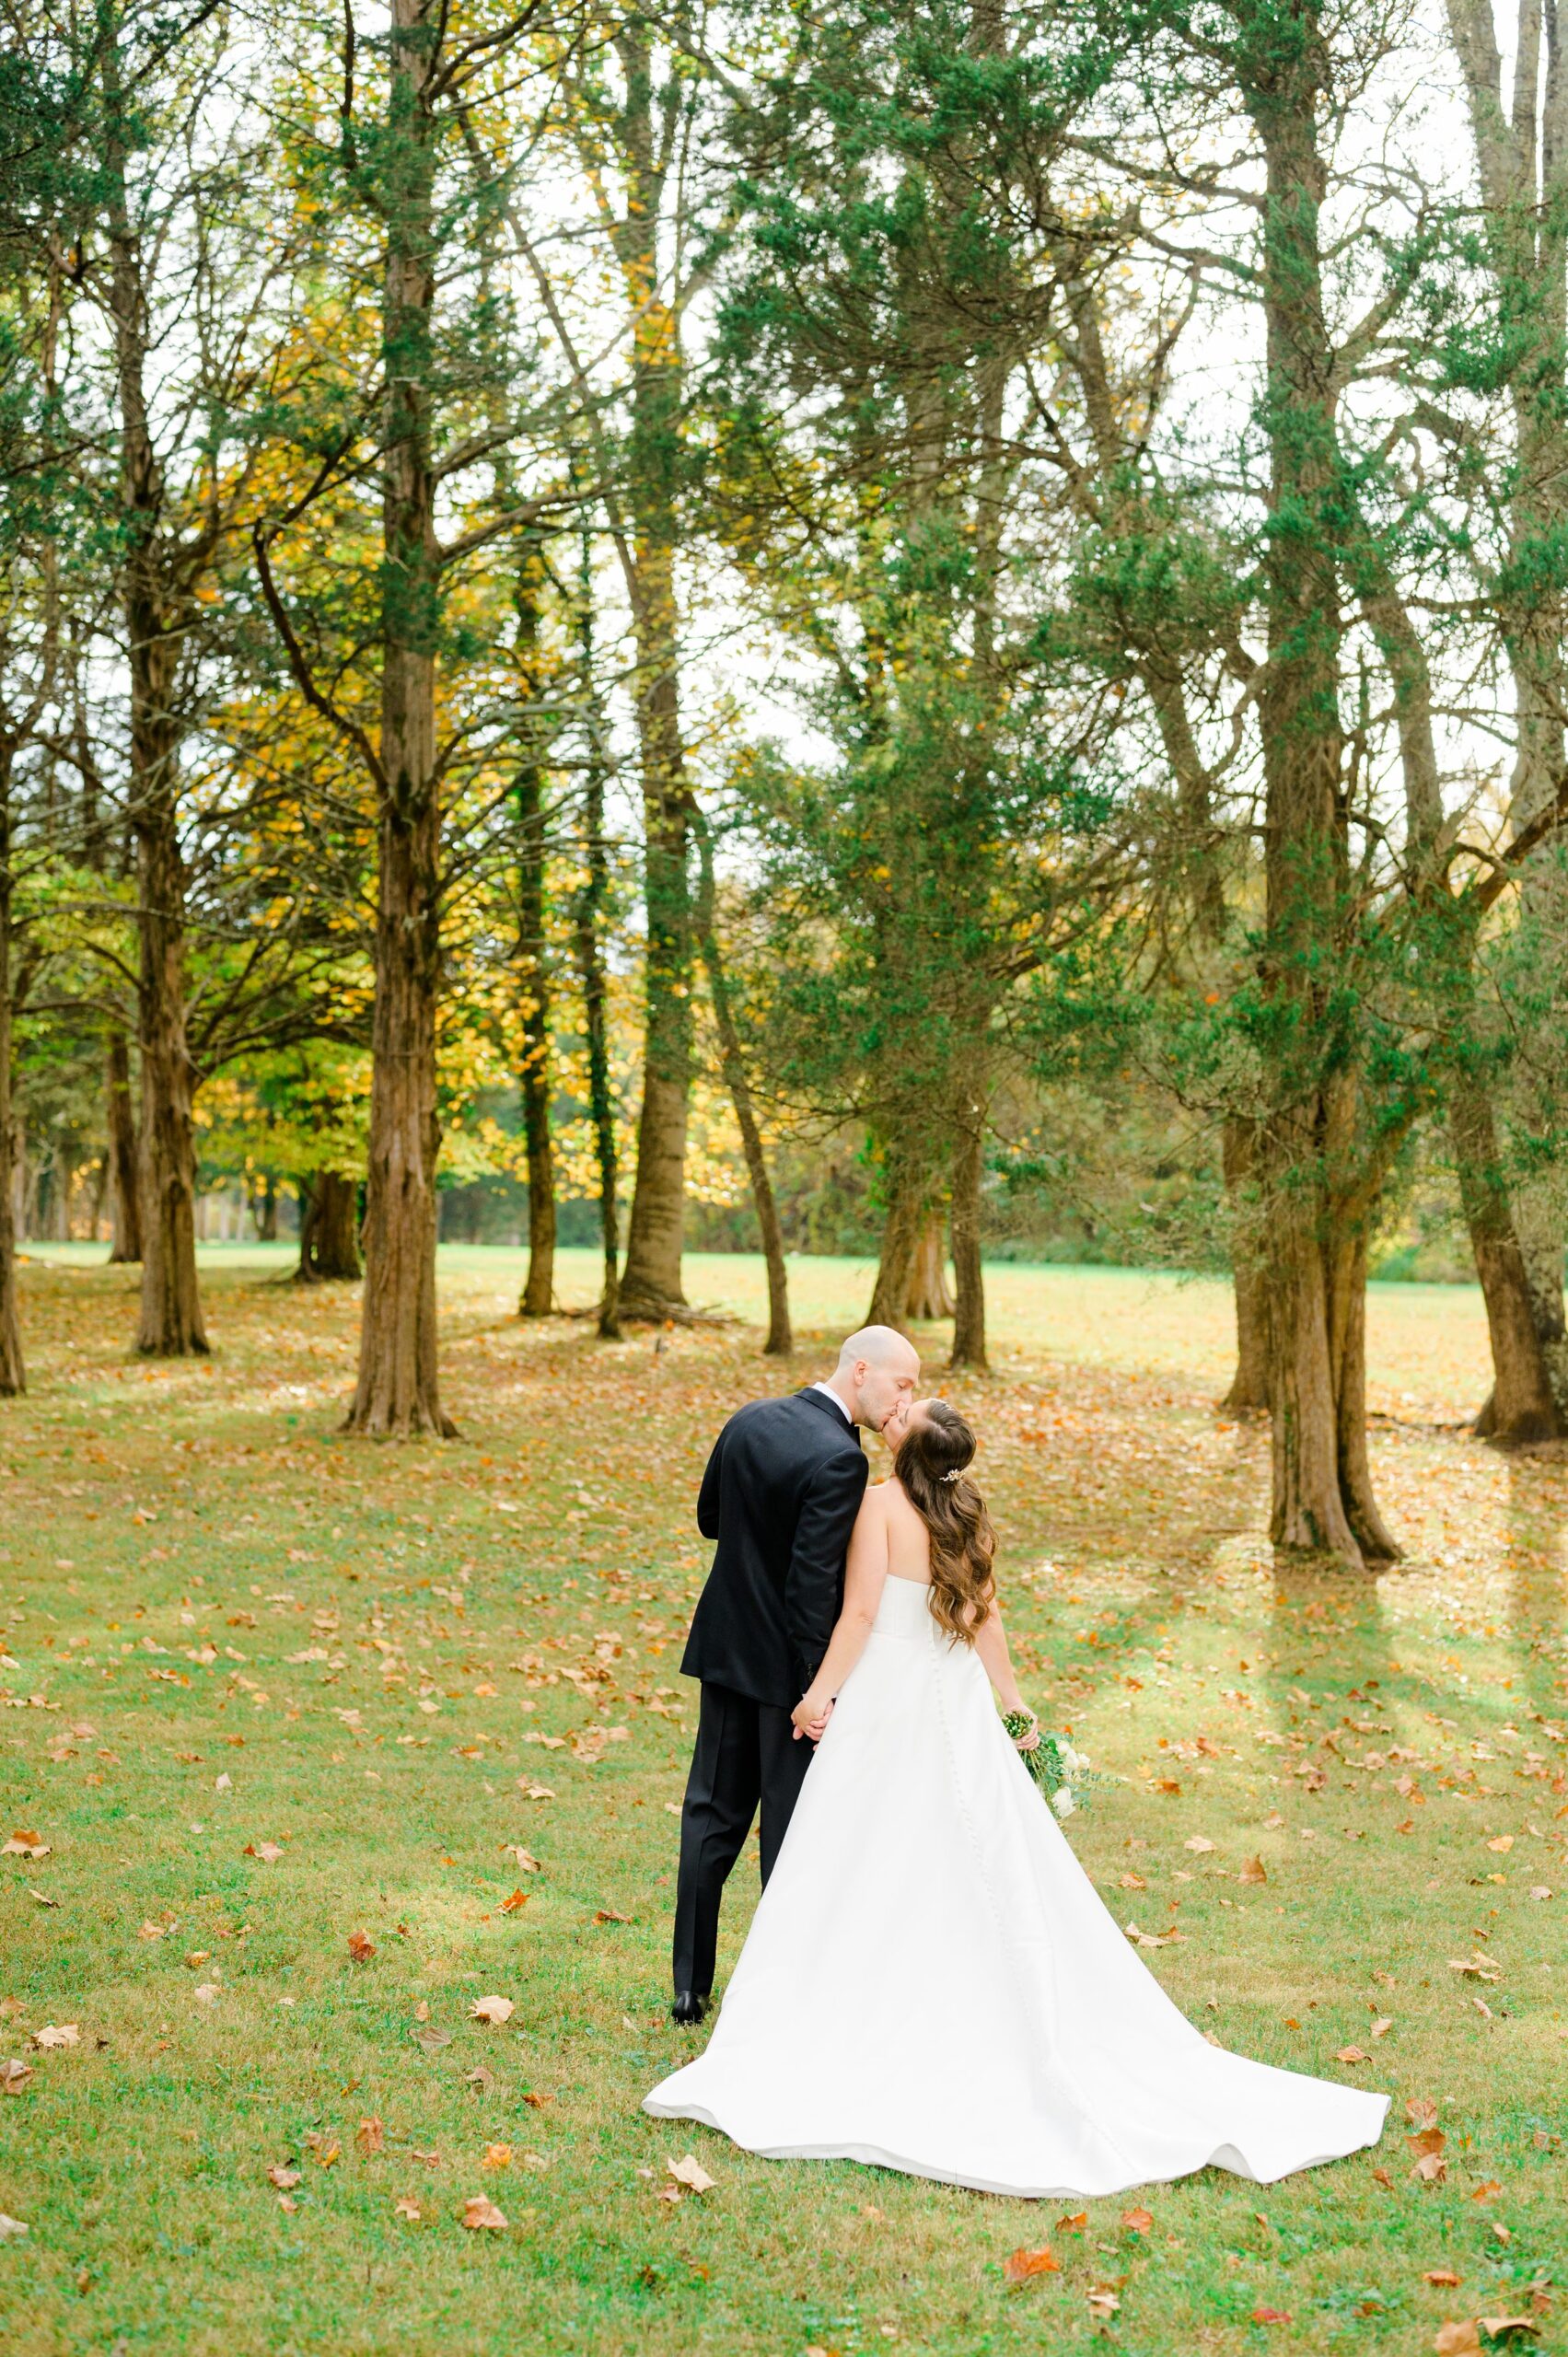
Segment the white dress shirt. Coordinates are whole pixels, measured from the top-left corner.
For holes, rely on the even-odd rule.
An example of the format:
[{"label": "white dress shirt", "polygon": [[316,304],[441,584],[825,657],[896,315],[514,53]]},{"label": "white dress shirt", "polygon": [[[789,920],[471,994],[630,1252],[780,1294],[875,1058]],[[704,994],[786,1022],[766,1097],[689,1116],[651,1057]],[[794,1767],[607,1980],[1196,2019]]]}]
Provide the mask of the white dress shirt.
[{"label": "white dress shirt", "polygon": [[808,1388],[822,1393],[839,1411],[853,1430],[854,1420],[842,1399],[825,1381],[816,1381]]}]

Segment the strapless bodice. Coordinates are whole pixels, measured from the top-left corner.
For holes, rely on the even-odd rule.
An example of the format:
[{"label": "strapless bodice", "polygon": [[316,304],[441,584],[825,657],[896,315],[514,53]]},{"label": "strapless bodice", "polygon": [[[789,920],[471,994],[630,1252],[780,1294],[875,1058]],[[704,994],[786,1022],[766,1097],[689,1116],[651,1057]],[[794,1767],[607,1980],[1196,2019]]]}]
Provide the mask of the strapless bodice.
[{"label": "strapless bodice", "polygon": [[914,1638],[935,1631],[929,1607],[930,1584],[889,1575],[886,1578],[873,1625],[874,1633]]}]

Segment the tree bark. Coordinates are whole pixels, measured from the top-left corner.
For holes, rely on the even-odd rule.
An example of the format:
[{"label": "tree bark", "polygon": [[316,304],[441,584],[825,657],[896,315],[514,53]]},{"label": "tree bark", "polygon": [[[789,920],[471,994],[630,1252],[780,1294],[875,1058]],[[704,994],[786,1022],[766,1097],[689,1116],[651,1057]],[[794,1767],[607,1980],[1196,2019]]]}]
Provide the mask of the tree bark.
[{"label": "tree bark", "polygon": [[865,1322],[887,1325],[906,1333],[913,1272],[921,1238],[928,1221],[925,1192],[912,1176],[905,1176],[889,1156],[889,1190],[878,1269]]},{"label": "tree bark", "polygon": [[1527,1273],[1514,1229],[1513,1209],[1501,1167],[1492,1099],[1483,1080],[1460,1073],[1450,1082],[1449,1110],[1462,1201],[1486,1310],[1493,1368],[1493,1387],[1474,1425],[1479,1435],[1514,1446],[1562,1436],[1562,1428],[1537,1324]]},{"label": "tree bark", "polygon": [[145,1355],[177,1356],[208,1350],[195,1264],[193,1078],[186,1035],[185,874],[178,830],[180,724],[175,706],[180,646],[189,604],[175,583],[178,562],[164,546],[164,476],[150,428],[145,385],[149,328],[140,238],[130,218],[125,179],[128,145],[118,49],[111,38],[103,48],[111,311],[121,441],[120,491],[125,541],[121,583],[130,680],[129,819],[136,857],[139,940],[138,1012],[142,1109],[138,1145],[138,1188],[143,1227],[142,1287],[136,1348]]},{"label": "tree bark", "polygon": [[[519,1076],[528,1170],[529,1260],[518,1312],[525,1318],[548,1318],[553,1306],[557,1222],[551,1120],[552,1088],[549,976],[546,951],[546,853],[543,780],[531,743],[517,768],[516,788],[518,843],[517,904],[518,913],[517,969],[522,1004],[523,1053]],[[525,694],[531,696],[537,686],[538,589],[540,564],[539,548],[531,536],[525,540],[517,589],[518,648]]]},{"label": "tree bark", "polygon": [[319,1171],[302,1182],[297,1282],[356,1282],[362,1274],[358,1248],[357,1188],[356,1181],[335,1171]]},{"label": "tree bark", "polygon": [[11,862],[10,748],[0,746],[0,1397],[17,1397],[27,1389],[17,1283],[15,1195],[15,1127],[12,1098],[13,1078],[12,925],[14,878]]},{"label": "tree bark", "polygon": [[928,1212],[921,1227],[914,1252],[905,1313],[910,1321],[932,1321],[953,1317],[957,1305],[946,1273],[947,1250],[943,1218],[938,1211]]},{"label": "tree bark", "polygon": [[432,319],[435,296],[434,118],[424,101],[440,33],[434,0],[392,0],[383,178],[387,197],[382,334],[386,357],[378,853],[369,1154],[359,1374],[346,1430],[394,1438],[456,1431],[438,1403],[436,1289],[437,1117],[436,1028],[441,956],[439,923],[441,819],[436,765],[436,654],[439,624],[439,565],[431,448]]},{"label": "tree bark", "polygon": [[951,1229],[956,1293],[951,1366],[987,1371],[984,1290],[981,1247],[981,1202],[984,1158],[983,1110],[979,1105],[964,1109],[959,1120],[952,1173]]},{"label": "tree bark", "polygon": [[688,861],[688,815],[691,800],[679,714],[679,622],[675,579],[681,447],[682,369],[679,316],[659,295],[658,214],[664,177],[655,110],[652,44],[647,29],[633,17],[615,41],[626,78],[627,99],[621,119],[629,198],[616,240],[622,277],[632,307],[632,421],[628,454],[628,496],[636,539],[631,598],[637,661],[634,696],[644,817],[645,918],[644,1086],[638,1123],[637,1164],[620,1296],[621,1311],[657,1315],[685,1306],[681,1270],[691,1048],[691,996],[693,948]]},{"label": "tree bark", "polygon": [[785,1257],[781,1227],[716,935],[714,884],[710,838],[699,817],[696,820],[700,860],[698,931],[720,1046],[721,1062],[740,1130],[766,1265],[770,1318],[763,1354],[789,1356],[793,1350]]},{"label": "tree bark", "polygon": [[618,1149],[608,1040],[607,986],[600,932],[610,889],[609,864],[604,830],[605,775],[593,665],[593,620],[590,543],[585,534],[578,602],[579,653],[587,743],[584,802],[584,877],[574,906],[574,951],[583,998],[589,1104],[599,1178],[598,1202],[603,1257],[603,1274],[598,1329],[604,1340],[619,1339]]},{"label": "tree bark", "polygon": [[110,1031],[106,1052],[105,1099],[112,1233],[109,1265],[140,1264],[143,1255],[138,1145],[132,1092],[129,1043],[122,1028],[117,1023]]},{"label": "tree bark", "polygon": [[1253,1123],[1236,1114],[1225,1118],[1222,1144],[1223,1172],[1230,1215],[1231,1252],[1237,1358],[1232,1382],[1221,1406],[1234,1416],[1265,1412],[1269,1401],[1266,1337],[1266,1280],[1255,1229],[1255,1213],[1249,1200],[1256,1166],[1256,1142]]},{"label": "tree bark", "polygon": [[1342,634],[1334,520],[1339,490],[1333,354],[1324,315],[1318,228],[1326,182],[1316,127],[1328,66],[1315,5],[1304,0],[1283,35],[1262,0],[1236,10],[1241,35],[1232,53],[1265,157],[1262,288],[1267,336],[1270,531],[1265,560],[1269,658],[1259,700],[1264,765],[1265,989],[1276,1011],[1280,1042],[1270,1073],[1272,1101],[1258,1139],[1272,1469],[1271,1534],[1276,1548],[1338,1553],[1354,1565],[1395,1552],[1369,1492],[1364,1436],[1365,1213],[1352,1217],[1357,1132],[1353,1054],[1332,1001],[1346,953],[1341,917],[1348,873],[1338,695]]},{"label": "tree bark", "polygon": [[[141,950],[139,999],[142,1105],[139,1135],[139,1197],[144,1217],[141,1308],[136,1347],[145,1355],[173,1356],[206,1353],[208,1347],[197,1280],[195,1254],[195,1157],[192,1068],[185,1030],[184,875],[170,793],[151,790],[134,821],[138,852]],[[156,776],[151,750],[144,754],[143,777]],[[148,721],[147,736],[160,736],[155,713]],[[140,666],[133,659],[134,693]],[[138,702],[145,713],[145,688]]]}]

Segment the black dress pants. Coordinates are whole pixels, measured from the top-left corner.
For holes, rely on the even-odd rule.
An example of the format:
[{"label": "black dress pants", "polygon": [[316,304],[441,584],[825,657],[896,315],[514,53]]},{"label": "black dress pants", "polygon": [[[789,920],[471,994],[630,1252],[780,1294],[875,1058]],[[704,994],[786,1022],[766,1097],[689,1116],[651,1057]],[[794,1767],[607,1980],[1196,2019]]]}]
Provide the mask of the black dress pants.
[{"label": "black dress pants", "polygon": [[673,1976],[675,1991],[711,1991],[722,1888],[746,1840],[761,1802],[761,1880],[766,1886],[815,1748],[807,1738],[796,1738],[790,1713],[704,1680],[700,1687],[699,1724],[683,1806],[674,1931]]}]

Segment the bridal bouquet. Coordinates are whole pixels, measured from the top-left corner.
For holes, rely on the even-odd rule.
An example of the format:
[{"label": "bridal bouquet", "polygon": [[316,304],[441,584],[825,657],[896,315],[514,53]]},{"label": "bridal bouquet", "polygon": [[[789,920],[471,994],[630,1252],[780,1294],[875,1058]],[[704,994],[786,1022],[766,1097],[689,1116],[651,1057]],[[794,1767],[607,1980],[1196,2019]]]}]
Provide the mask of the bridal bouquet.
[{"label": "bridal bouquet", "polygon": [[[1079,1805],[1075,1791],[1090,1768],[1088,1757],[1077,1751],[1064,1736],[1041,1733],[1037,1746],[1018,1755],[1059,1819],[1066,1819]],[[1004,1714],[1004,1727],[1016,1744],[1035,1724],[1031,1713],[1011,1713]]]}]

